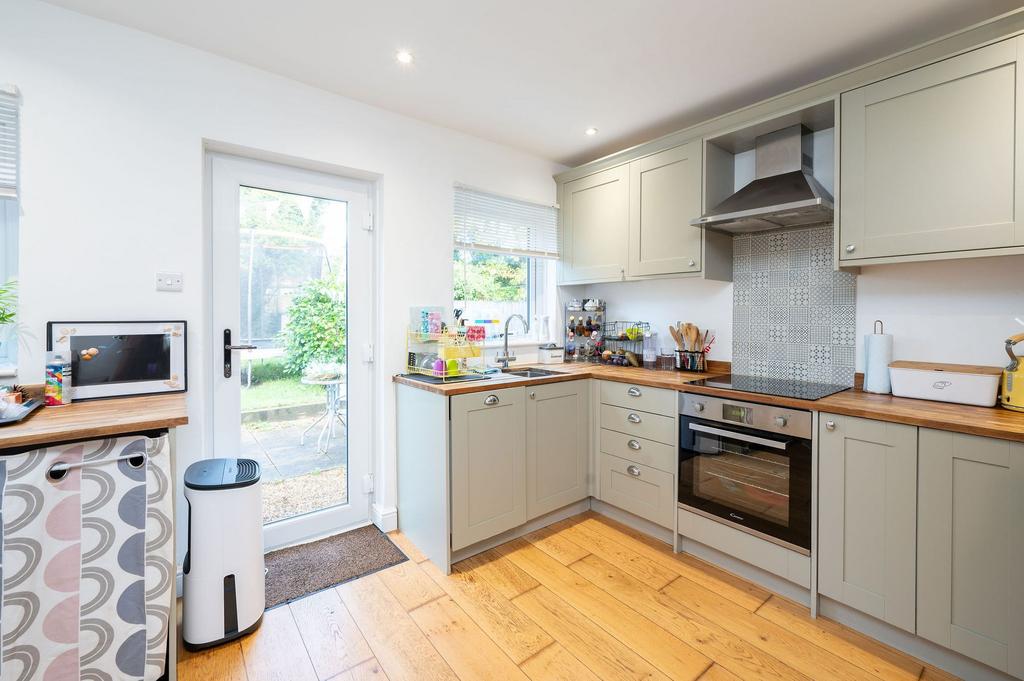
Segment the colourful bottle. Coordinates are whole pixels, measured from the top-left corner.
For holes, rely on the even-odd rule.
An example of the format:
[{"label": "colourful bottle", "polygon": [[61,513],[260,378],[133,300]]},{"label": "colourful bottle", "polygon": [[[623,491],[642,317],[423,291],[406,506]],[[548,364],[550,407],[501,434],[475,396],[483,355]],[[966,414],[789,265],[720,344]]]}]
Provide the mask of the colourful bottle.
[{"label": "colourful bottle", "polygon": [[72,373],[71,364],[62,353],[48,353],[45,371],[44,401],[46,406],[58,406],[72,403],[71,392],[71,379]]}]

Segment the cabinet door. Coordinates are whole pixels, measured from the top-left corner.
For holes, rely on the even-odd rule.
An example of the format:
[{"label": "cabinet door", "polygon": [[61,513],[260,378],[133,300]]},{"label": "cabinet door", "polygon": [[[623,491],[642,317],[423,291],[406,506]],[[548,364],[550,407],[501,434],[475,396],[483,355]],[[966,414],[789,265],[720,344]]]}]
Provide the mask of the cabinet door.
[{"label": "cabinet door", "polygon": [[844,260],[879,257],[965,251],[1024,245],[1024,182],[1018,177],[1024,160],[1024,102],[1019,101],[1024,85],[1020,38],[993,44],[841,95],[841,192],[840,257]]},{"label": "cabinet door", "polygon": [[634,276],[699,272],[702,266],[701,251],[703,229],[689,225],[689,221],[701,215],[701,140],[695,141],[634,161],[630,165],[630,204],[628,265],[626,274]]},{"label": "cabinet door", "polygon": [[917,447],[917,427],[850,417],[822,414],[819,444],[819,591],[825,595],[910,632],[915,630]]},{"label": "cabinet door", "polygon": [[561,195],[563,256],[559,279],[564,283],[622,280],[625,269],[629,212],[629,164],[623,165],[563,184]]},{"label": "cabinet door", "polygon": [[926,429],[920,429],[920,450],[918,544],[918,635],[1014,676],[1024,677],[1024,526],[1024,444]]},{"label": "cabinet door", "polygon": [[526,522],[525,389],[518,387],[451,397],[451,521],[452,549],[457,550],[501,533]]},{"label": "cabinet door", "polygon": [[526,422],[526,467],[527,517],[532,519],[588,497],[589,437],[589,381],[571,381],[567,382],[527,387]]}]

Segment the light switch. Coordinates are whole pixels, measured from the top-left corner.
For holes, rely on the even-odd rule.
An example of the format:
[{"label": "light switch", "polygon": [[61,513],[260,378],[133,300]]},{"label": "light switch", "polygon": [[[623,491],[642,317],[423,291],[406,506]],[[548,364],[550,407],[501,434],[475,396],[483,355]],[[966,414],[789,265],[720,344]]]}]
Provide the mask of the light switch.
[{"label": "light switch", "polygon": [[181,292],[183,289],[183,280],[182,273],[178,272],[157,272],[156,277],[156,291]]}]

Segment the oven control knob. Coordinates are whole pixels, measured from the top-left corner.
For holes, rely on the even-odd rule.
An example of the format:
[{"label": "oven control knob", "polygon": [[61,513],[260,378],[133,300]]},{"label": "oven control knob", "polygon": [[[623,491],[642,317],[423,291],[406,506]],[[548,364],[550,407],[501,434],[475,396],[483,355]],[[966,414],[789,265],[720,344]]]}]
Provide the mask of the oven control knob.
[{"label": "oven control knob", "polygon": [[786,426],[788,422],[787,418],[784,416],[777,416],[774,420],[775,425],[780,428]]},{"label": "oven control knob", "polygon": [[693,405],[694,410],[697,412],[703,412],[705,408],[705,404],[701,402],[695,402]]}]

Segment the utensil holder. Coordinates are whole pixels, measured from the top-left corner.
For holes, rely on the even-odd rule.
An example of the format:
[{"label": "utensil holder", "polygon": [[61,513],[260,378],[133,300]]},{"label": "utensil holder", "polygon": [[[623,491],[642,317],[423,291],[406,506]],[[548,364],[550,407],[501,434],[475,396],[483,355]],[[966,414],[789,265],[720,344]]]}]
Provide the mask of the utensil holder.
[{"label": "utensil holder", "polygon": [[692,351],[676,350],[676,369],[680,371],[701,372],[706,371],[706,357],[704,352],[700,351]]}]

